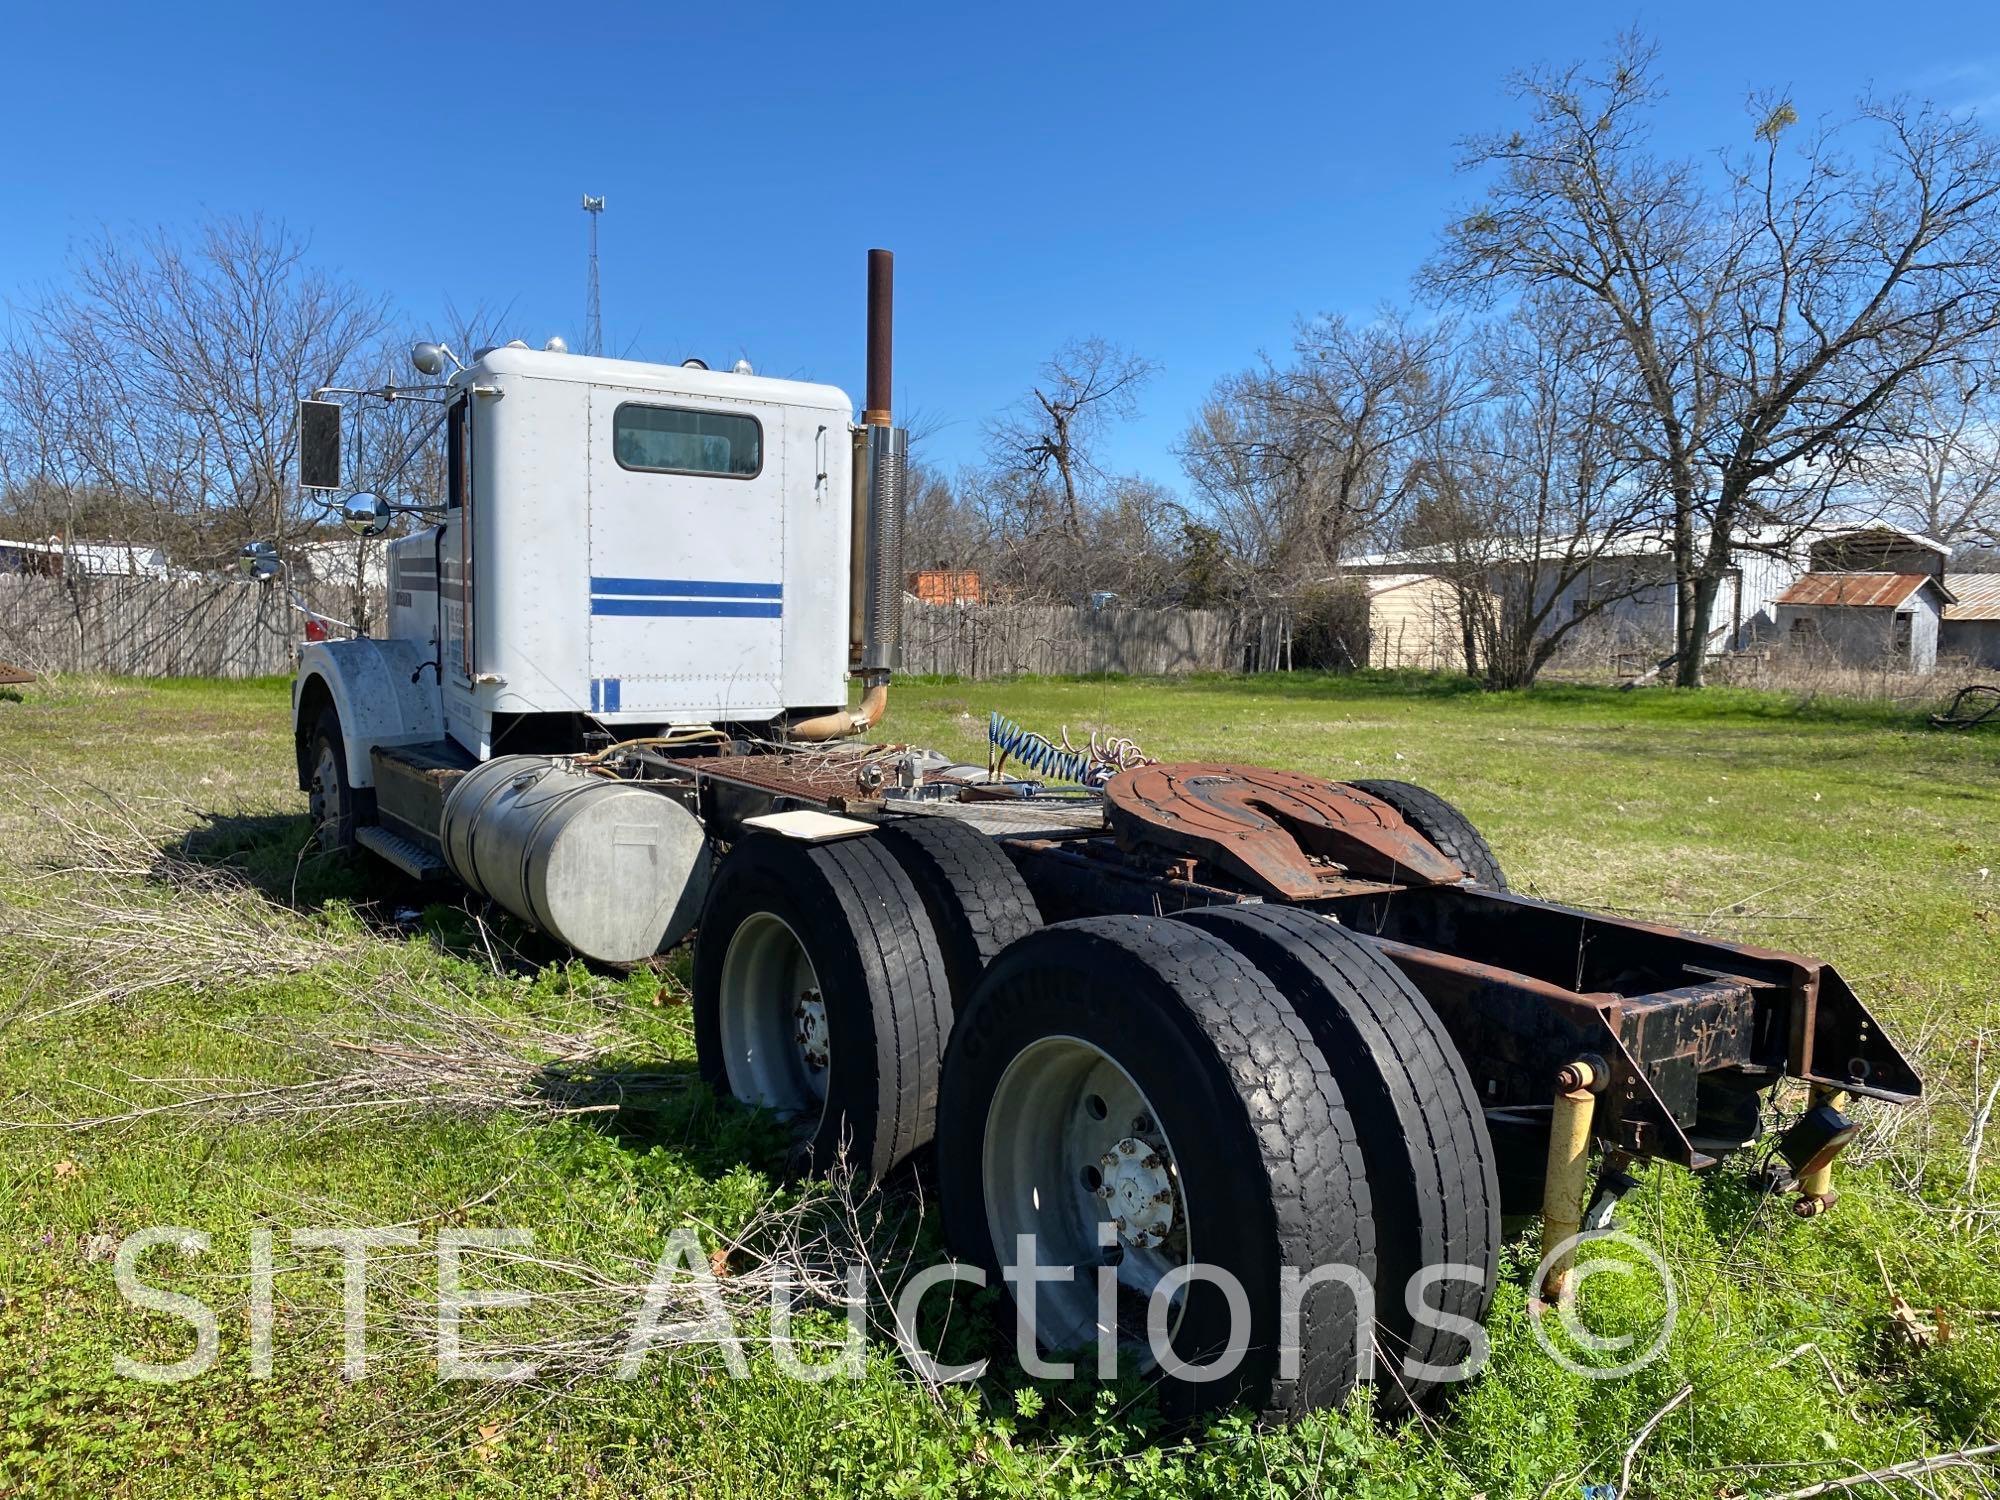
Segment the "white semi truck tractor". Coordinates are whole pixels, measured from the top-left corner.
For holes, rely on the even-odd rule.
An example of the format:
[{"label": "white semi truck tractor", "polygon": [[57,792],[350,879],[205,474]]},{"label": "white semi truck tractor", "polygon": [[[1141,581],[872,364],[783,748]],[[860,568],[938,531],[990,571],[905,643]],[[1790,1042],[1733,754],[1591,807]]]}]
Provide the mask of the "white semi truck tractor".
[{"label": "white semi truck tractor", "polygon": [[[1802,1214],[1832,1205],[1831,1161],[1853,1133],[1844,1098],[1915,1099],[1917,1075],[1847,984],[1826,964],[1515,896],[1486,840],[1442,798],[1401,781],[1338,782],[1262,767],[1077,753],[995,718],[984,765],[899,743],[883,733],[903,601],[899,532],[906,445],[890,414],[890,255],[869,255],[867,402],[858,415],[834,386],[505,345],[472,356],[421,343],[412,356],[428,387],[319,393],[301,408],[302,482],[337,490],[341,420],[385,398],[439,403],[446,492],[414,507],[348,495],[349,526],[379,535],[407,508],[426,524],[388,544],[387,633],[304,645],[293,698],[298,772],[321,841],[472,892],[594,961],[629,965],[693,938],[693,1015],[701,1075],[721,1093],[790,1123],[801,1164],[882,1179],[927,1146],[949,1245],[1008,1289],[1034,1285],[1040,1341],[1052,1351],[1117,1346],[1184,1413],[1239,1400],[1281,1414],[1341,1400],[1365,1378],[1388,1413],[1427,1401],[1465,1359],[1494,1289],[1502,1212],[1540,1213],[1550,1250],[1539,1291],[1564,1294],[1569,1235],[1606,1217],[1643,1159],[1702,1169],[1756,1137],[1761,1096],[1786,1076],[1808,1083],[1810,1105],[1780,1140]],[[1039,1282],[1001,1277],[1026,1252],[1047,1268]]]}]

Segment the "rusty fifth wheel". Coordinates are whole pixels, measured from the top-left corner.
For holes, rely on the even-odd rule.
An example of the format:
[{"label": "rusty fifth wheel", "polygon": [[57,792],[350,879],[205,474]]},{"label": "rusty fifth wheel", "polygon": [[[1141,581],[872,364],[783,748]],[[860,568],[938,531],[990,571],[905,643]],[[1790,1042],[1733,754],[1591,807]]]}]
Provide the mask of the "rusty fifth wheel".
[{"label": "rusty fifth wheel", "polygon": [[1351,1288],[1328,1279],[1309,1283],[1295,1326],[1285,1319],[1285,1272],[1339,1266],[1373,1279],[1375,1226],[1355,1127],[1325,1060],[1293,1006],[1250,962],[1222,940],[1179,921],[1136,916],[1088,918],[1047,927],[1016,942],[999,956],[959,1020],[939,1097],[938,1181],[947,1237],[1027,1310],[1025,1270],[1035,1267],[1032,1325],[1047,1356],[1101,1371],[1107,1358],[1158,1383],[1167,1410],[1186,1415],[1244,1398],[1272,1412],[1299,1412],[1346,1396],[1357,1380],[1358,1306]]},{"label": "rusty fifth wheel", "polygon": [[1462,881],[1467,874],[1408,824],[1392,804],[1354,788],[1293,772],[1229,765],[1152,765],[1115,777],[1105,789],[1107,819],[1121,844],[1172,849],[1211,862],[1269,895],[1284,900],[1312,900],[1393,883],[1430,885]]},{"label": "rusty fifth wheel", "polygon": [[1494,851],[1470,820],[1454,805],[1424,787],[1398,780],[1358,780],[1348,783],[1351,788],[1390,805],[1406,823],[1466,873],[1473,883],[1485,888],[1505,891],[1509,886]]}]

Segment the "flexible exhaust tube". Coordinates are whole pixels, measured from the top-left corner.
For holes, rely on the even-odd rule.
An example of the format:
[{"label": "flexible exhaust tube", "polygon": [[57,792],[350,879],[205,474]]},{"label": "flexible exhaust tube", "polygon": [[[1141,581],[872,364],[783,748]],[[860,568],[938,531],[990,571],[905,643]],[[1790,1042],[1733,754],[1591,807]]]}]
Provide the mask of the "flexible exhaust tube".
[{"label": "flexible exhaust tube", "polygon": [[870,685],[857,709],[844,709],[797,722],[788,727],[786,732],[789,739],[812,742],[829,740],[865,732],[878,722],[886,711],[889,685],[886,675]]}]

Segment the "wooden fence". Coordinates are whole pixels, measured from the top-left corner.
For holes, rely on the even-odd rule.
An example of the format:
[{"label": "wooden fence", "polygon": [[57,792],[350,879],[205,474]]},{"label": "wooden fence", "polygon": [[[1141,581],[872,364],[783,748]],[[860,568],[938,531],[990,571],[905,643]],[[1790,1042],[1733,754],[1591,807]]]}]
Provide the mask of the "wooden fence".
[{"label": "wooden fence", "polygon": [[[284,585],[220,580],[170,581],[130,577],[77,579],[0,576],[0,658],[39,673],[73,672],[147,676],[247,677],[293,672],[296,646],[303,639],[305,622]],[[338,619],[347,618],[352,589],[317,589],[305,602]]]},{"label": "wooden fence", "polygon": [[[37,672],[239,677],[290,673],[305,624],[285,585],[216,580],[172,582],[139,578],[51,579],[0,575],[0,658]],[[903,672],[982,678],[1019,674],[1117,673],[1155,675],[1276,669],[1286,665],[1287,623],[1278,611],[1226,611],[1027,605],[928,605],[905,599]],[[353,590],[327,587],[310,591],[304,602],[338,620],[351,617]],[[375,620],[383,617],[379,598],[367,610]]]},{"label": "wooden fence", "polygon": [[903,616],[902,670],[908,674],[953,674],[970,679],[1020,674],[1114,673],[1157,675],[1275,669],[1283,664],[1284,622],[1276,612],[1255,612],[1043,605],[927,605],[906,598]]}]

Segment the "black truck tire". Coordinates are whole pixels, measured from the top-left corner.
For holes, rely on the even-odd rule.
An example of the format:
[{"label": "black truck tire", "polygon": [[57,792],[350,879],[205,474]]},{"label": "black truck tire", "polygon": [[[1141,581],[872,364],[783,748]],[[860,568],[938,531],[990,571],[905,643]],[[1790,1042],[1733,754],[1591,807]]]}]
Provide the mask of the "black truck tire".
[{"label": "black truck tire", "polygon": [[[1352,1289],[1329,1281],[1307,1282],[1296,1321],[1296,1365],[1280,1357],[1288,1269],[1306,1277],[1318,1267],[1343,1267],[1373,1279],[1375,1226],[1356,1129],[1310,1030],[1280,993],[1229,945],[1190,925],[1155,916],[1100,916],[1052,925],[1020,939],[999,956],[958,1021],[940,1095],[937,1173],[945,1235],[954,1252],[1000,1284],[1023,1231],[1037,1235],[1042,1263],[1079,1268],[1069,1282],[1043,1283],[1036,1293],[1040,1341],[1050,1351],[1091,1349],[1095,1339],[1096,1268],[1111,1266],[1143,1310],[1162,1277],[1191,1262],[1232,1274],[1243,1291],[1248,1326],[1238,1327],[1223,1289],[1199,1276],[1164,1310],[1167,1359],[1146,1374],[1175,1420],[1242,1400],[1281,1417],[1343,1400],[1355,1385],[1362,1329]],[[1129,1197],[1107,1191],[1133,1138],[1154,1180]],[[1152,1246],[1131,1239],[1124,1216],[1171,1204]],[[1232,1334],[1244,1344],[1239,1363],[1209,1380],[1186,1376],[1228,1352]],[[1098,1157],[1087,1122],[1104,1121],[1097,1133],[1132,1131]],[[1151,1340],[1118,1352],[1121,1373],[1134,1370]]]},{"label": "black truck tire", "polygon": [[1407,1370],[1405,1360],[1441,1368],[1462,1366],[1472,1351],[1465,1334],[1415,1319],[1406,1297],[1412,1278],[1429,1266],[1477,1267],[1478,1280],[1448,1278],[1420,1290],[1426,1306],[1461,1319],[1483,1323],[1496,1285],[1500,1230],[1495,1153],[1472,1081],[1437,1015],[1404,976],[1368,942],[1322,916],[1297,908],[1265,904],[1209,908],[1177,918],[1217,935],[1257,966],[1302,1016],[1318,1042],[1358,1128],[1375,1213],[1377,1244],[1377,1409],[1388,1418],[1405,1415],[1439,1386]]},{"label": "black truck tire", "polygon": [[309,811],[316,841],[327,852],[350,852],[356,848],[356,833],[361,821],[363,797],[350,783],[344,741],[337,710],[330,701],[323,706],[309,734],[305,762],[308,772]]},{"label": "black truck tire", "polygon": [[874,1181],[932,1138],[943,1053],[953,1017],[940,947],[919,897],[898,862],[871,836],[814,844],[760,832],[736,842],[717,870],[698,926],[692,999],[701,1078],[720,1092],[790,1117],[799,1138],[799,1166],[825,1172],[841,1162]]},{"label": "black truck tire", "polygon": [[988,965],[1008,944],[1042,926],[1036,905],[1015,865],[990,836],[957,819],[941,816],[913,816],[886,821],[878,827],[876,838],[892,853],[918,891],[940,944],[955,1009],[963,1009]]},{"label": "black truck tire", "polygon": [[1442,797],[1416,784],[1387,779],[1350,781],[1346,784],[1391,805],[1414,829],[1466,872],[1476,886],[1502,891],[1509,889],[1506,877],[1490,845],[1465,815]]}]

